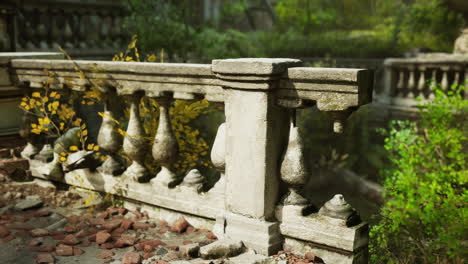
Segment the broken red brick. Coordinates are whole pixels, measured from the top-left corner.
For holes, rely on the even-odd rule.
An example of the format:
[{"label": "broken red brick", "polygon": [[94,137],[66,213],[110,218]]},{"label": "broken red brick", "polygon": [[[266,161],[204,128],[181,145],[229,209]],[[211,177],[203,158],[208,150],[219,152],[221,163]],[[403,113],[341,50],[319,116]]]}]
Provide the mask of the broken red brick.
[{"label": "broken red brick", "polygon": [[36,211],[32,213],[32,216],[35,217],[45,217],[50,215],[51,213],[50,211],[46,210],[38,210],[40,211]]},{"label": "broken red brick", "polygon": [[11,232],[4,226],[0,226],[0,238],[4,238],[8,236],[8,234],[9,236]]},{"label": "broken red brick", "polygon": [[151,225],[147,223],[136,222],[134,223],[133,224],[133,229],[138,230],[138,229],[142,229],[145,230],[150,228],[151,226]]},{"label": "broken red brick", "polygon": [[133,246],[136,242],[136,237],[130,236],[121,236],[117,241],[115,244],[115,246],[121,248],[119,247]]},{"label": "broken red brick", "polygon": [[81,220],[81,217],[79,216],[74,215],[69,217],[68,216],[67,220],[69,224],[74,225],[78,224]]},{"label": "broken red brick", "polygon": [[95,256],[98,258],[103,259],[105,259],[110,258],[116,254],[111,250],[103,250]]},{"label": "broken red brick", "polygon": [[98,247],[100,248],[105,249],[113,249],[115,247],[114,243],[108,242],[106,243],[102,244]]},{"label": "broken red brick", "polygon": [[85,253],[84,250],[83,250],[79,248],[73,247],[73,255],[75,256],[79,256]]},{"label": "broken red brick", "polygon": [[97,215],[99,217],[97,218],[107,219],[109,216],[109,212],[105,211],[103,212],[102,212]]},{"label": "broken red brick", "polygon": [[140,264],[142,260],[140,254],[137,253],[132,251],[130,251],[126,253],[123,255],[122,261],[122,264]]},{"label": "broken red brick", "polygon": [[49,231],[47,229],[41,228],[37,228],[32,230],[31,229],[30,234],[32,237],[35,237],[48,236],[49,235]]},{"label": "broken red brick", "polygon": [[89,218],[88,220],[90,224],[90,225],[94,225],[94,226],[98,225],[102,225],[105,224],[105,220],[101,218]]},{"label": "broken red brick", "polygon": [[185,231],[188,228],[189,224],[185,219],[185,218],[182,217],[175,221],[175,222],[171,228],[171,231],[181,233]]},{"label": "broken red brick", "polygon": [[130,229],[131,228],[132,228],[133,223],[134,222],[128,219],[123,219],[121,225],[121,227],[125,229],[126,230]]},{"label": "broken red brick", "polygon": [[216,235],[213,234],[215,233],[209,232],[208,233],[206,236],[206,238],[213,240],[216,240],[217,239]]},{"label": "broken red brick", "polygon": [[145,253],[144,252],[143,259],[145,259],[145,260],[150,258],[154,256],[154,254],[149,252]]},{"label": "broken red brick", "polygon": [[142,218],[143,216],[143,214],[139,211],[137,210],[133,210],[135,211],[130,211],[138,218]]},{"label": "broken red brick", "polygon": [[194,232],[195,230],[196,229],[192,226],[188,226],[190,227],[187,227],[186,232],[188,234],[190,234]]},{"label": "broken red brick", "polygon": [[78,231],[78,230],[77,226],[73,225],[69,225],[71,224],[67,225],[64,227],[64,231],[68,233],[74,233]]},{"label": "broken red brick", "polygon": [[51,245],[47,245],[49,246],[35,247],[31,247],[32,252],[33,251],[40,252],[54,252],[55,250],[55,246]]},{"label": "broken red brick", "polygon": [[186,245],[194,243],[193,242],[189,240],[185,241],[183,241],[183,245]]},{"label": "broken red brick", "polygon": [[71,234],[69,235],[67,235],[62,242],[67,245],[72,245],[70,246],[76,245],[80,243],[80,240],[73,235]]},{"label": "broken red brick", "polygon": [[73,247],[66,245],[60,244],[62,245],[57,246],[55,250],[56,255],[59,256],[73,256],[74,254],[74,252]]},{"label": "broken red brick", "polygon": [[107,242],[111,237],[111,236],[108,232],[104,231],[101,231],[96,234],[96,243],[101,244]]},{"label": "broken red brick", "polygon": [[147,253],[149,253],[153,251],[154,250],[153,246],[149,245],[151,244],[148,244],[144,245],[143,251]]},{"label": "broken red brick", "polygon": [[118,208],[118,211],[119,215],[123,215],[127,214],[128,210],[125,208]]},{"label": "broken red brick", "polygon": [[42,237],[38,238],[35,238],[31,240],[28,242],[28,246],[33,247],[40,246],[43,242],[44,241]]},{"label": "broken red brick", "polygon": [[52,254],[47,253],[43,253],[41,254],[37,254],[39,255],[35,256],[36,260],[36,263],[40,264],[53,263],[54,263],[54,256],[53,258]]},{"label": "broken red brick", "polygon": [[120,226],[122,222],[122,219],[113,219],[108,221],[102,225],[102,228],[110,232]]},{"label": "broken red brick", "polygon": [[179,247],[177,246],[166,246],[166,248],[171,250],[178,251],[179,249]]},{"label": "broken red brick", "polygon": [[157,232],[161,234],[167,233],[166,232],[170,229],[168,227],[164,227],[157,230]]}]

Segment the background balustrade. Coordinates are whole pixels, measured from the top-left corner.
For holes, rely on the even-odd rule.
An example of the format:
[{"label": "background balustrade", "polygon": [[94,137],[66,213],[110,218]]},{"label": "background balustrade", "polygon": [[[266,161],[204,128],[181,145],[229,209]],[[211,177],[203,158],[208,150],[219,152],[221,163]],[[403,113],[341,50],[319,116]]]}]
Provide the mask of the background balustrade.
[{"label": "background balustrade", "polygon": [[12,45],[7,45],[0,46],[0,51],[58,51],[59,46],[63,48],[74,58],[110,59],[115,54],[128,42],[129,36],[122,28],[122,19],[128,14],[123,5],[117,1],[106,0],[88,1],[71,0],[66,1],[46,0],[27,0],[17,4],[12,1],[10,7],[14,15],[11,16],[14,21],[7,37],[12,39]]}]

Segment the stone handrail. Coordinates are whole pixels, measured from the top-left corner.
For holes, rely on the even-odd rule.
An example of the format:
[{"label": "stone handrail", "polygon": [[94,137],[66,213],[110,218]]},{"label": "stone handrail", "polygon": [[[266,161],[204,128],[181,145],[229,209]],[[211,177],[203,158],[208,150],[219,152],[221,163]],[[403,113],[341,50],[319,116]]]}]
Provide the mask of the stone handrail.
[{"label": "stone handrail", "polygon": [[442,90],[447,91],[454,85],[463,85],[468,79],[468,57],[453,55],[437,56],[433,55],[432,57],[423,57],[395,59],[387,59],[384,64],[385,74],[384,88],[381,92],[376,94],[376,101],[383,104],[392,105],[396,107],[414,107],[418,102],[413,99],[420,97],[423,101],[434,99],[433,83],[439,84]]},{"label": "stone handrail", "polygon": [[7,37],[13,39],[14,51],[58,51],[59,46],[63,48],[75,58],[105,58],[110,59],[128,40],[128,36],[122,28],[122,21],[127,12],[122,4],[118,1],[106,0],[90,1],[68,0],[25,0],[18,4],[12,4],[14,21],[13,32]]},{"label": "stone handrail", "polygon": [[[42,83],[49,81],[51,71],[54,77],[52,89],[80,90],[98,79],[105,98],[105,110],[97,142],[109,157],[94,171],[80,165],[86,157],[70,155],[65,163],[58,162],[59,154],[51,151],[54,147],[46,144],[42,149],[31,140],[21,155],[30,160],[32,173],[36,177],[60,181],[84,188],[111,193],[170,212],[187,215],[190,222],[198,219],[215,220],[214,231],[219,238],[225,237],[243,241],[246,246],[268,256],[283,248],[298,251],[312,248],[328,263],[367,263],[367,224],[361,221],[356,213],[341,195],[337,195],[316,212],[303,194],[303,189],[310,175],[305,164],[301,137],[295,124],[294,109],[316,105],[320,110],[333,112],[341,121],[351,111],[371,101],[373,72],[360,69],[327,69],[302,67],[302,61],[290,59],[244,59],[214,60],[211,65],[85,61],[12,59],[9,64],[10,77],[17,86],[24,88],[26,93],[42,88]],[[188,172],[180,182],[173,171],[178,152],[177,141],[171,127],[169,108],[173,99],[194,100],[202,98],[224,104],[226,120],[219,128],[211,152],[212,165],[220,172],[220,178],[213,188],[203,193],[196,192],[203,183],[203,175],[195,168]],[[159,104],[160,118],[152,150],[153,161],[162,167],[156,175],[150,175],[143,162],[148,148],[142,140],[144,132],[137,105],[143,96],[155,98]],[[130,99],[130,115],[125,137],[116,132],[112,99],[123,95]],[[131,162],[129,166],[123,165],[118,157],[121,149]],[[280,187],[285,184],[289,192],[285,196]]]}]

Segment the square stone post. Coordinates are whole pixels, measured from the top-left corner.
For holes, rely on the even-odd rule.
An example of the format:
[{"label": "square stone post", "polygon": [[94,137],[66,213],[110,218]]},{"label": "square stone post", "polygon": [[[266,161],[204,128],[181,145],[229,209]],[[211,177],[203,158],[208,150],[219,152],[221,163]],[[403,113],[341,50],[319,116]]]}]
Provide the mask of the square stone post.
[{"label": "square stone post", "polygon": [[275,207],[279,199],[279,164],[282,153],[287,143],[290,118],[287,110],[276,106],[273,91],[278,85],[280,76],[290,67],[298,66],[302,64],[300,60],[286,59],[231,59],[227,60],[214,60],[212,64],[212,70],[221,81],[225,92],[226,138],[226,213],[224,217],[224,232],[226,237],[243,241],[246,246],[266,255],[270,255],[281,249],[283,240],[279,230],[279,225],[274,216]]}]

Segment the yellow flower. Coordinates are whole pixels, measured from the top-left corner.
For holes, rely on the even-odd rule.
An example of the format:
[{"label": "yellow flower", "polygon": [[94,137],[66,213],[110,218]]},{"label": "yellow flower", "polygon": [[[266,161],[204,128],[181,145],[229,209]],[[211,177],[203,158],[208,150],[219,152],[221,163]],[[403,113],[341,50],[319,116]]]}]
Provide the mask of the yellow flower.
[{"label": "yellow flower", "polygon": [[61,158],[60,156],[60,161],[65,161],[68,159],[66,157],[62,156]]},{"label": "yellow flower", "polygon": [[32,98],[33,97],[39,98],[40,97],[40,93],[38,92],[33,92],[32,94]]},{"label": "yellow flower", "polygon": [[55,92],[52,92],[48,95],[51,97],[55,97],[57,94],[57,92],[53,91]]},{"label": "yellow flower", "polygon": [[92,150],[94,146],[94,144],[88,144],[87,147],[88,150]]},{"label": "yellow flower", "polygon": [[95,145],[97,146],[94,146],[93,150],[96,151],[100,150],[99,149],[99,146]]},{"label": "yellow flower", "polygon": [[71,151],[78,151],[78,147],[76,146],[70,146],[69,149]]}]

